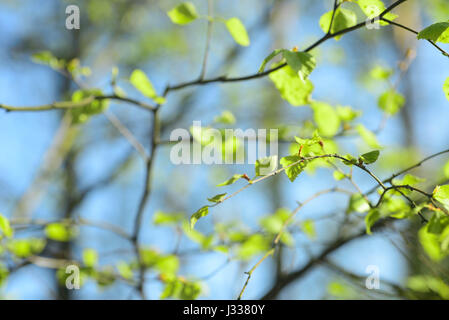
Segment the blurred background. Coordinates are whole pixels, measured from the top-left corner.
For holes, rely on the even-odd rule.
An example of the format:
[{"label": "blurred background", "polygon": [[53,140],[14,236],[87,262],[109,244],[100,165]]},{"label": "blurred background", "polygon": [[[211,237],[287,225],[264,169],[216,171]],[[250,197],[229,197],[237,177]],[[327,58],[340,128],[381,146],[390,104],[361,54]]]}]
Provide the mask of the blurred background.
[{"label": "blurred background", "polygon": [[[118,270],[122,278],[134,278],[126,273],[136,255],[132,245],[117,233],[131,233],[144,183],[145,162],[104,114],[93,117],[65,139],[74,139],[55,156],[54,147],[61,135],[63,112],[7,112],[0,111],[0,212],[12,221],[17,239],[43,239],[45,224],[63,219],[77,221],[76,236],[63,242],[48,240],[42,254],[52,258],[86,260],[86,247],[97,253],[99,271]],[[70,99],[76,85],[62,74],[32,61],[32,54],[48,50],[56,57],[68,60],[77,58],[93,72],[82,80],[86,86],[109,92],[113,66],[119,69],[118,84],[133,98],[145,100],[126,80],[134,69],[144,69],[160,94],[167,85],[197,79],[201,70],[207,35],[207,20],[200,20],[183,27],[173,24],[165,13],[181,2],[172,0],[44,0],[0,0],[0,103],[15,106],[32,106]],[[448,60],[425,41],[417,42],[415,36],[387,26],[377,30],[362,29],[345,35],[338,41],[331,39],[312,52],[317,58],[317,67],[310,77],[315,86],[312,98],[335,105],[349,106],[363,113],[356,121],[375,133],[382,148],[380,160],[372,168],[382,179],[426,156],[448,148],[449,134],[449,105],[442,90],[442,84],[449,75]],[[237,172],[254,176],[254,165],[172,165],[169,160],[170,144],[158,146],[151,184],[153,189],[145,209],[141,226],[141,246],[174,258],[178,275],[201,286],[200,299],[236,299],[247,277],[246,273],[264,254],[254,243],[246,245],[249,252],[244,253],[242,247],[225,252],[204,247],[204,238],[209,236],[215,244],[232,235],[236,238],[261,233],[261,220],[282,208],[289,211],[319,191],[337,186],[354,191],[349,181],[335,181],[332,170],[321,168],[302,174],[293,184],[282,174],[253,186],[214,209],[195,226],[199,233],[192,234],[183,229],[183,221],[169,226],[155,222],[155,213],[162,212],[187,219],[215,194],[236,191],[239,186],[215,187]],[[331,193],[309,203],[302,209],[289,229],[295,243],[284,245],[254,272],[244,294],[245,299],[273,298],[286,299],[384,298],[389,299],[411,298],[405,292],[407,278],[416,274],[447,274],[448,263],[434,263],[423,251],[417,239],[420,219],[396,222],[370,236],[357,234],[364,228],[362,216],[347,217],[348,195]],[[323,35],[318,22],[321,16],[332,9],[333,0],[243,0],[214,0],[214,15],[225,18],[239,17],[247,28],[251,41],[250,47],[238,47],[220,22],[213,25],[206,79],[222,75],[238,76],[255,73],[266,56],[275,48],[305,48]],[[168,140],[172,129],[192,127],[193,121],[202,121],[203,125],[213,125],[215,118],[227,110],[235,114],[236,122],[231,128],[278,128],[282,137],[300,136],[313,127],[313,113],[310,107],[293,107],[283,100],[270,79],[263,78],[252,81],[192,87],[171,93],[160,112],[162,125],[161,140]],[[127,281],[87,277],[79,290],[67,290],[58,277],[58,267],[43,267],[0,252],[0,260],[10,272],[1,283],[0,297],[22,299],[140,299],[139,293]],[[449,7],[445,0],[414,0],[397,7],[398,21],[416,30],[449,17]],[[149,150],[152,113],[121,103],[111,102],[109,110]],[[378,66],[394,71],[392,78],[408,102],[399,114],[386,118],[376,101],[390,84],[376,79],[371,71]],[[412,173],[427,178],[427,189],[444,180],[443,167],[449,158],[443,156],[427,163]],[[335,138],[339,154],[368,152],[370,148],[356,133]],[[166,286],[157,269],[148,268],[144,289],[147,299],[159,299]],[[81,30],[65,29],[65,7],[74,3],[81,8]],[[369,265],[378,266],[381,283],[380,290],[367,290],[364,285]],[[354,172],[354,179],[363,191],[376,186],[364,173]],[[208,0],[191,0],[203,16],[208,14]],[[290,143],[279,143],[280,155],[289,154]],[[283,275],[291,275],[287,284],[277,286]],[[359,15],[359,22],[365,18],[356,5],[349,3]],[[353,239],[340,244],[341,234]],[[25,222],[15,218],[24,216],[31,219]]]}]

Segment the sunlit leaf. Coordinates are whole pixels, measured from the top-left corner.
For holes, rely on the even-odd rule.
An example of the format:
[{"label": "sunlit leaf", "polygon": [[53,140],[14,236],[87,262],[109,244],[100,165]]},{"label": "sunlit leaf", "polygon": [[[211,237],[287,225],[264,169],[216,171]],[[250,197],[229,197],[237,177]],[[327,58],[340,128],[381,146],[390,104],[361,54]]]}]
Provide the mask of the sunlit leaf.
[{"label": "sunlit leaf", "polygon": [[192,230],[199,219],[208,215],[209,213],[209,208],[208,206],[204,206],[192,215],[190,219],[190,226]]},{"label": "sunlit leaf", "polygon": [[195,7],[193,3],[189,2],[185,2],[181,4],[180,4],[171,10],[167,12],[167,14],[173,23],[181,25],[185,25],[190,23],[197,19],[198,18],[198,14]]},{"label": "sunlit leaf", "polygon": [[441,23],[436,23],[428,27],[421,31],[418,35],[418,39],[424,39],[434,41],[434,42],[449,43],[449,22],[439,22]]},{"label": "sunlit leaf", "polygon": [[250,44],[250,40],[247,32],[245,27],[241,21],[237,18],[235,17],[226,21],[226,26],[229,32],[237,44],[241,45],[242,46],[249,46]]}]

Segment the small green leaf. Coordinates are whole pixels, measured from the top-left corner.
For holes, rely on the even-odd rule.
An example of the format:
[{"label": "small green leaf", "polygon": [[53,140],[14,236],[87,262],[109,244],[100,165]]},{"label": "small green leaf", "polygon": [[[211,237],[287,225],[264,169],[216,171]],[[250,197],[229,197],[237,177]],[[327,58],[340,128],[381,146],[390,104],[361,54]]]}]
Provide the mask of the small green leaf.
[{"label": "small green leaf", "polygon": [[125,278],[123,279],[131,280],[133,277],[133,271],[130,265],[127,263],[123,261],[122,261],[117,264],[117,269],[121,277]]},{"label": "small green leaf", "polygon": [[185,25],[190,23],[197,19],[198,18],[198,14],[195,7],[193,3],[189,2],[185,2],[181,4],[180,4],[168,12],[167,13],[167,14],[173,23],[181,25]]},{"label": "small green leaf", "polygon": [[371,131],[361,124],[356,125],[356,129],[361,137],[368,146],[374,149],[381,149],[381,147],[379,143],[375,134]]},{"label": "small green leaf", "polygon": [[347,176],[343,173],[339,171],[334,171],[333,174],[333,176],[336,181],[340,181],[346,177]]},{"label": "small green leaf", "polygon": [[404,106],[406,101],[405,100],[404,96],[398,93],[394,90],[389,90],[382,94],[378,100],[378,104],[380,108],[390,115],[394,115]]},{"label": "small green leaf", "polygon": [[[91,103],[83,107],[69,109],[72,117],[72,123],[77,124],[83,123],[90,119],[91,116],[99,114],[103,112],[107,109],[109,105],[109,101],[105,99],[101,100],[95,100]],[[93,96],[102,96],[103,94],[101,90],[97,89],[91,89],[87,90],[79,90],[75,91],[72,95],[72,102],[80,102]]]},{"label": "small green leaf", "polygon": [[443,300],[449,300],[449,286],[443,280],[443,279],[427,275],[418,275],[409,278],[407,284],[408,288],[412,289],[413,291],[426,293],[433,292],[437,293]]},{"label": "small green leaf", "polygon": [[227,193],[222,193],[224,194],[219,194],[211,198],[208,198],[208,201],[216,203],[218,203],[222,202],[225,197],[226,197]]},{"label": "small green leaf", "polygon": [[381,217],[380,211],[376,209],[373,209],[366,215],[365,220],[366,229],[366,233],[370,235],[372,234],[371,229],[372,227]]},{"label": "small green leaf", "polygon": [[[346,29],[356,25],[357,21],[357,15],[352,11],[347,9],[339,8],[335,13],[334,19],[332,25],[331,33],[333,34],[344,29]],[[319,23],[322,30],[326,33],[329,31],[331,21],[333,15],[333,11],[329,11],[323,15],[320,19]],[[342,36],[338,36],[334,39],[339,40]]]},{"label": "small green leaf", "polygon": [[449,101],[449,77],[448,77],[445,82],[443,86],[443,89],[446,97]]},{"label": "small green leaf", "polygon": [[207,236],[196,230],[191,228],[187,222],[186,222],[182,224],[182,227],[183,231],[188,238],[193,241],[201,245],[202,250],[206,250],[210,248],[214,239],[214,235],[212,234],[208,236]]},{"label": "small green leaf", "polygon": [[323,102],[313,101],[311,105],[314,112],[314,120],[317,125],[320,134],[326,137],[331,137],[335,136],[338,132],[340,128],[341,123],[340,118],[338,114],[334,108],[328,104]]},{"label": "small green leaf", "polygon": [[357,164],[358,161],[357,158],[356,158],[349,154],[347,154],[344,158],[347,160],[343,160],[343,163],[348,166],[351,166]]},{"label": "small green leaf", "polygon": [[275,50],[263,60],[262,65],[260,67],[258,72],[260,73],[264,72],[266,66],[268,62],[269,62],[273,59],[278,55],[282,53],[284,49],[277,49]]},{"label": "small green leaf", "polygon": [[223,111],[221,115],[214,118],[214,122],[219,123],[230,125],[235,124],[236,120],[235,117],[232,112],[225,110],[227,111]]},{"label": "small green leaf", "polygon": [[434,189],[433,193],[433,197],[438,201],[443,204],[446,208],[449,208],[449,185],[446,185],[442,186],[438,186]]},{"label": "small green leaf", "polygon": [[268,250],[270,244],[267,238],[260,234],[254,234],[244,241],[238,249],[238,255],[241,259],[245,260],[249,260],[255,255],[262,253]]},{"label": "small green leaf", "polygon": [[73,233],[71,229],[66,224],[58,223],[52,223],[47,225],[45,229],[45,233],[48,238],[52,240],[64,242],[70,240],[73,235]]},{"label": "small green leaf", "polygon": [[445,164],[444,169],[444,174],[446,178],[449,178],[449,161]]},{"label": "small green leaf", "polygon": [[92,268],[98,265],[98,252],[93,249],[86,249],[84,250],[83,251],[83,261],[85,266],[88,267]]},{"label": "small green leaf", "polygon": [[360,194],[353,194],[350,198],[349,206],[346,213],[350,213],[354,211],[361,213],[363,213],[369,211],[370,207],[370,206],[365,197]]},{"label": "small green leaf", "polygon": [[14,233],[9,221],[7,218],[0,214],[0,231],[2,231],[3,235],[4,235],[9,238],[12,238],[13,234]]},{"label": "small green leaf", "polygon": [[[380,0],[358,0],[358,3],[360,7],[367,17],[371,19],[377,17],[383,12],[384,12],[386,8],[384,3]],[[393,20],[397,18],[398,17],[397,15],[392,13],[393,12],[389,12],[383,17],[389,20]],[[388,23],[384,21],[380,21],[379,24],[382,25],[388,25]]]},{"label": "small green leaf", "polygon": [[444,259],[449,253],[449,252],[443,252],[439,239],[439,235],[428,232],[429,224],[427,224],[421,228],[418,234],[420,242],[424,250],[431,259],[438,262]]},{"label": "small green leaf", "polygon": [[46,65],[50,67],[55,70],[59,70],[64,69],[66,65],[66,61],[65,60],[56,58],[50,51],[44,51],[37,53],[33,54],[32,59],[35,63]]},{"label": "small green leaf", "polygon": [[26,258],[33,255],[41,252],[44,248],[46,244],[46,240],[34,238],[30,238],[28,239],[15,239],[8,241],[7,245],[7,249],[11,252],[16,256],[20,258]]},{"label": "small green leaf", "polygon": [[306,52],[296,52],[287,50],[283,50],[282,53],[283,57],[285,58],[287,63],[298,75],[301,80],[305,81],[315,68],[316,66],[316,61],[314,57],[310,54]]},{"label": "small green leaf", "polygon": [[393,182],[396,185],[405,185],[414,186],[420,183],[425,181],[425,179],[420,178],[410,174],[406,174],[403,178],[404,179],[394,179]]},{"label": "small green leaf", "polygon": [[235,175],[226,181],[216,186],[219,187],[233,184],[234,183],[240,179],[244,177],[244,175],[242,174],[235,174]]},{"label": "small green leaf", "polygon": [[377,150],[361,155],[360,157],[365,164],[371,164],[376,162],[380,154],[381,153]]},{"label": "small green leaf", "polygon": [[237,18],[235,17],[226,21],[226,26],[229,32],[237,44],[241,45],[242,46],[249,46],[250,44],[250,40],[247,32],[245,27],[241,21]]},{"label": "small green leaf", "polygon": [[440,235],[449,225],[449,217],[444,214],[440,212],[435,212],[430,219],[427,231],[430,233]]},{"label": "small green leaf", "polygon": [[316,232],[315,223],[313,220],[309,219],[308,220],[302,221],[300,225],[301,225],[301,229],[310,239],[314,239],[316,236]]},{"label": "small green leaf", "polygon": [[377,65],[371,69],[370,74],[371,77],[377,80],[386,80],[390,78],[393,74],[395,72],[391,69],[383,67],[379,65]]},{"label": "small green leaf", "polygon": [[166,255],[164,256],[160,256],[157,260],[155,264],[155,269],[156,269],[160,272],[166,274],[176,274],[179,268],[179,259],[177,256],[173,255]]},{"label": "small green leaf", "polygon": [[361,112],[353,110],[351,107],[347,106],[337,106],[336,109],[336,111],[342,122],[343,121],[348,122],[352,121],[358,117],[360,116]]},{"label": "small green leaf", "polygon": [[153,223],[156,225],[168,225],[175,224],[183,220],[184,218],[184,214],[182,213],[165,213],[161,211],[158,211],[154,214],[153,219]]},{"label": "small green leaf", "polygon": [[134,70],[130,77],[130,80],[131,84],[145,96],[149,98],[154,100],[157,103],[161,104],[165,103],[165,98],[161,97],[158,96],[153,86],[153,85],[147,76],[142,70],[138,69]]},{"label": "small green leaf", "polygon": [[301,161],[301,157],[295,155],[293,156],[289,156],[285,157],[280,160],[280,164],[285,168],[285,172],[287,176],[290,180],[292,182],[296,181],[295,180],[298,176],[304,169],[307,165],[305,161]]},{"label": "small green leaf", "polygon": [[418,35],[418,39],[424,39],[429,40],[434,42],[449,43],[449,22],[439,22],[441,23],[436,23],[428,27],[421,31]]},{"label": "small green leaf", "polygon": [[199,219],[208,215],[209,213],[209,206],[205,206],[201,208],[191,216],[190,221],[190,226],[193,230],[195,225]]},{"label": "small green leaf", "polygon": [[[269,77],[273,82],[280,93],[281,97],[287,101],[293,106],[301,106],[309,104],[314,86],[310,80],[303,81],[299,78],[298,73],[294,71],[291,67],[288,65],[274,72],[270,73]],[[275,67],[280,64],[276,64],[271,67]]]}]

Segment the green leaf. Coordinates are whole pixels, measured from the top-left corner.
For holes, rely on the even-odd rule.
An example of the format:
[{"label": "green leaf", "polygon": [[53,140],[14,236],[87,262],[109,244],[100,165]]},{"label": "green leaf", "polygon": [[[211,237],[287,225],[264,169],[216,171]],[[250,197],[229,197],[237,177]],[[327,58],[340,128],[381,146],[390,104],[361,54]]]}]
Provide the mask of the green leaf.
[{"label": "green leaf", "polygon": [[[274,214],[265,216],[260,219],[259,222],[260,226],[264,229],[264,231],[272,235],[277,235],[282,229],[282,227],[284,223],[289,217],[291,213],[288,209],[283,208],[279,208]],[[284,233],[286,233],[286,230],[284,230]],[[282,236],[281,239],[282,241]]]},{"label": "green leaf", "polygon": [[356,125],[356,129],[361,137],[368,146],[374,149],[381,149],[381,147],[379,143],[375,134],[371,131],[361,124]]},{"label": "green leaf", "polygon": [[444,174],[446,178],[449,178],[449,161],[445,164],[444,169]]},{"label": "green leaf", "polygon": [[[386,8],[384,3],[380,0],[358,0],[358,3],[360,7],[365,14],[368,18],[373,18],[378,17],[381,13],[385,11]],[[389,12],[383,17],[389,20],[393,20],[397,18],[398,17],[397,15],[392,13],[393,12]],[[380,25],[388,25],[388,23],[384,21],[379,21]]]},{"label": "green leaf", "polygon": [[273,59],[278,55],[282,53],[285,49],[277,49],[275,50],[263,60],[262,65],[260,67],[258,72],[260,73],[264,72],[266,66],[268,62],[269,62]]},{"label": "green leaf", "polygon": [[[357,22],[357,18],[356,14],[352,11],[347,9],[340,8],[335,12],[334,20],[332,26],[331,33],[333,34],[344,29],[354,26]],[[333,15],[333,11],[329,11],[323,15],[320,19],[319,23],[322,30],[326,33],[329,31],[331,21]],[[335,37],[336,40],[340,40],[341,36],[337,36],[339,37]]]},{"label": "green leaf", "polygon": [[198,220],[203,217],[208,215],[209,213],[209,206],[204,206],[201,208],[191,216],[190,221],[190,225],[191,229],[194,229],[194,227]]},{"label": "green leaf", "polygon": [[407,287],[413,290],[413,291],[426,293],[430,292],[434,292],[438,294],[441,298],[445,300],[449,300],[449,286],[440,278],[435,277],[427,275],[418,275],[409,278],[407,282]]},{"label": "green leaf", "polygon": [[316,232],[315,223],[313,220],[309,219],[308,220],[302,221],[300,225],[301,226],[301,230],[311,239],[314,239],[316,236]]},{"label": "green leaf", "polygon": [[184,218],[184,214],[182,213],[165,213],[161,211],[156,211],[153,217],[153,223],[156,225],[168,225],[175,224],[183,220]]},{"label": "green leaf", "polygon": [[[105,99],[101,100],[95,100],[91,103],[83,107],[70,109],[71,117],[72,115],[72,120],[74,124],[78,124],[83,123],[90,119],[91,116],[102,113],[107,109],[109,105],[109,101]],[[103,94],[101,90],[97,89],[92,89],[88,90],[78,90],[73,93],[72,98],[72,102],[79,102],[90,97],[95,96],[102,96]]]},{"label": "green leaf", "polygon": [[70,227],[65,224],[59,223],[50,223],[52,224],[48,224],[45,228],[45,233],[48,238],[52,240],[64,242],[70,240],[73,235],[73,233]]},{"label": "green leaf", "polygon": [[396,92],[396,91],[392,89],[385,92],[385,93],[381,95],[378,101],[378,104],[380,108],[390,115],[394,115],[404,106],[406,101],[405,100],[404,96]]},{"label": "green leaf", "polygon": [[88,267],[92,268],[98,265],[98,252],[93,249],[86,249],[84,250],[83,251],[83,261],[85,266]]},{"label": "green leaf", "polygon": [[232,112],[225,110],[227,111],[223,111],[221,115],[214,118],[214,122],[219,123],[230,125],[235,124],[236,120],[235,117]]},{"label": "green leaf", "polygon": [[357,158],[356,158],[349,154],[347,154],[344,158],[347,160],[343,160],[343,163],[348,166],[351,166],[357,164],[358,161]]},{"label": "green leaf", "polygon": [[277,156],[272,156],[268,157],[265,157],[261,159],[256,160],[255,167],[255,171],[256,177],[260,176],[264,176],[276,170],[277,166]]},{"label": "green leaf", "polygon": [[218,203],[222,202],[225,197],[226,197],[227,193],[222,193],[224,194],[219,194],[211,198],[208,198],[208,201],[216,203]]},{"label": "green leaf", "polygon": [[287,50],[283,50],[282,53],[283,57],[285,58],[287,63],[291,68],[293,70],[297,73],[299,77],[302,81],[306,81],[308,77],[315,68],[316,66],[316,61],[314,57],[310,54],[305,52],[296,52]]},{"label": "green leaf", "polygon": [[371,69],[370,74],[371,77],[377,80],[386,80],[390,78],[393,74],[395,72],[391,69],[382,67],[383,66],[378,65]]},{"label": "green leaf", "polygon": [[341,121],[349,122],[354,120],[355,119],[360,116],[361,112],[353,110],[351,107],[347,106],[337,106],[336,109],[336,111]]},{"label": "green leaf", "polygon": [[52,68],[52,69],[59,70],[64,69],[66,65],[66,61],[65,60],[56,58],[50,51],[44,51],[37,53],[33,54],[32,59],[35,63],[46,65]]},{"label": "green leaf", "polygon": [[8,277],[9,273],[9,272],[8,268],[1,263],[0,264],[0,287],[2,287],[5,283]]},{"label": "green leaf", "polygon": [[122,261],[117,264],[117,269],[121,277],[125,279],[130,280],[133,278],[133,271],[130,265],[127,263],[123,261]]},{"label": "green leaf", "polygon": [[280,163],[285,170],[285,172],[287,176],[290,180],[292,182],[296,181],[295,180],[298,176],[304,169],[307,165],[306,161],[301,161],[301,157],[295,155],[293,156],[289,156],[285,157],[280,160]]},{"label": "green leaf", "polygon": [[262,253],[268,250],[270,244],[267,238],[260,234],[255,234],[250,236],[247,240],[244,241],[238,249],[238,255],[242,260],[247,260],[251,258],[255,255]]},{"label": "green leaf", "polygon": [[381,217],[380,211],[376,209],[369,211],[365,218],[366,232],[366,233],[370,235],[372,234],[371,229],[372,227]]},{"label": "green leaf", "polygon": [[7,249],[11,252],[16,256],[20,258],[26,258],[39,253],[43,250],[47,242],[43,239],[31,238],[29,239],[15,239],[8,241],[7,245]]},{"label": "green leaf", "polygon": [[440,235],[449,225],[449,217],[444,214],[440,212],[435,212],[430,219],[427,231],[430,233]]},{"label": "green leaf", "polygon": [[184,25],[188,24],[192,22],[198,18],[198,14],[195,7],[193,3],[189,2],[185,2],[177,6],[168,12],[167,13],[167,14],[173,23],[180,25]]},{"label": "green leaf", "polygon": [[365,164],[371,164],[376,162],[380,154],[381,153],[377,150],[361,155],[360,157]]},{"label": "green leaf", "polygon": [[237,18],[235,17],[226,21],[226,26],[229,32],[237,44],[241,45],[242,46],[249,46],[250,44],[250,40],[247,32],[245,27],[241,21]]},{"label": "green leaf", "polygon": [[439,236],[428,231],[429,225],[428,224],[421,228],[418,234],[420,242],[424,250],[431,259],[438,262],[444,259],[449,253],[449,252],[442,252],[441,245],[439,240]]},{"label": "green leaf", "polygon": [[160,272],[166,274],[176,274],[176,273],[179,269],[179,259],[177,256],[173,255],[167,255],[165,256],[160,256],[157,260],[155,264],[155,268]]},{"label": "green leaf", "polygon": [[356,212],[363,213],[369,211],[370,207],[370,206],[366,199],[360,194],[354,194],[350,197],[349,206],[347,210],[347,213]]},{"label": "green leaf", "polygon": [[[309,104],[314,86],[310,80],[303,81],[299,78],[298,73],[294,71],[291,67],[288,65],[274,72],[270,73],[269,77],[273,82],[280,93],[281,97],[287,101],[293,106],[301,106]],[[275,67],[280,64],[271,66]]]},{"label": "green leaf", "polygon": [[444,205],[445,207],[449,209],[449,185],[446,185],[442,186],[438,186],[434,189],[433,193],[433,197],[438,201]]},{"label": "green leaf", "polygon": [[445,82],[443,86],[443,89],[446,97],[449,101],[449,77],[448,77]]},{"label": "green leaf", "polygon": [[317,126],[320,134],[327,137],[331,137],[335,136],[338,132],[340,128],[341,123],[340,118],[338,114],[334,108],[327,103],[314,101],[311,105],[314,112],[314,119]]},{"label": "green leaf", "polygon": [[0,229],[5,236],[12,239],[14,231],[13,230],[8,219],[4,216],[0,214]]},{"label": "green leaf", "polygon": [[[425,181],[426,180],[412,175],[411,174],[407,174],[401,179],[393,179],[393,184],[396,185],[403,185],[414,186],[420,183]],[[412,191],[408,189],[402,187],[401,192],[405,194],[410,194]]]},{"label": "green leaf", "polygon": [[346,176],[345,174],[339,171],[334,171],[333,174],[333,176],[336,181],[340,181],[344,179]]},{"label": "green leaf", "polygon": [[226,181],[216,186],[219,187],[233,184],[234,183],[240,179],[244,177],[244,175],[242,174],[235,174],[235,175]]},{"label": "green leaf", "polygon": [[449,43],[449,22],[439,22],[441,23],[436,23],[428,27],[421,31],[418,35],[418,39],[424,39],[429,40],[434,42]]},{"label": "green leaf", "polygon": [[214,234],[207,236],[198,231],[191,228],[187,222],[183,223],[182,228],[186,236],[191,240],[201,245],[202,250],[206,250],[210,248],[214,239]]},{"label": "green leaf", "polygon": [[132,72],[130,79],[131,84],[145,96],[149,98],[154,100],[157,103],[161,104],[165,103],[165,98],[161,97],[158,96],[153,86],[153,85],[147,76],[142,70],[137,69]]}]

